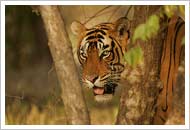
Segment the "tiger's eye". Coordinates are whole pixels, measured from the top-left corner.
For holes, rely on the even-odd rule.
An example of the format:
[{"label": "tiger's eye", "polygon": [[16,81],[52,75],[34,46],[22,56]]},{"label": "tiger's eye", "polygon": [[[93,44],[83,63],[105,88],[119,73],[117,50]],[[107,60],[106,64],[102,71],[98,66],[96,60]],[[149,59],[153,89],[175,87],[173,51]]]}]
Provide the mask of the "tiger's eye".
[{"label": "tiger's eye", "polygon": [[109,51],[105,51],[104,50],[103,55],[108,55],[109,53]]},{"label": "tiger's eye", "polygon": [[110,55],[110,51],[105,51],[102,53],[104,58],[108,57]]}]

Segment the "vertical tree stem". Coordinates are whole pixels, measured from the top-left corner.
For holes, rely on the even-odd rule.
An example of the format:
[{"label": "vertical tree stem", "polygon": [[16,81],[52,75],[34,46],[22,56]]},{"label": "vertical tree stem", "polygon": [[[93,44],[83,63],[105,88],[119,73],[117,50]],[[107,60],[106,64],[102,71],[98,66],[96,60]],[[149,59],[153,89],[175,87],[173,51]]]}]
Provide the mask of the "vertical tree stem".
[{"label": "vertical tree stem", "polygon": [[49,6],[43,5],[45,6],[39,6],[39,10],[43,19],[48,38],[49,43],[48,43],[55,66],[58,78],[62,91],[62,97],[64,104],[65,112],[68,125],[69,124],[90,124],[90,121],[88,112],[87,107],[85,103],[83,94],[82,89],[80,84],[76,66],[75,67],[74,59],[72,53],[72,49],[70,40],[66,31],[63,19],[62,19],[59,11],[57,6]]},{"label": "vertical tree stem", "polygon": [[[153,122],[153,118],[155,113],[155,109],[156,103],[160,88],[161,88],[161,82],[159,78],[159,73],[161,54],[161,49],[163,41],[162,35],[160,34],[164,33],[160,31],[157,35],[156,37],[151,39],[146,42],[139,40],[134,44],[140,45],[143,51],[144,58],[143,59],[143,63],[141,64],[137,67],[128,71],[130,71],[129,77],[127,77],[126,84],[123,89],[120,100],[120,106],[117,118],[116,124],[152,124]],[[132,27],[131,32],[134,32],[134,29],[140,24],[144,23],[150,15],[152,15],[158,8],[159,10],[159,6],[135,6],[134,19],[132,23]]]}]

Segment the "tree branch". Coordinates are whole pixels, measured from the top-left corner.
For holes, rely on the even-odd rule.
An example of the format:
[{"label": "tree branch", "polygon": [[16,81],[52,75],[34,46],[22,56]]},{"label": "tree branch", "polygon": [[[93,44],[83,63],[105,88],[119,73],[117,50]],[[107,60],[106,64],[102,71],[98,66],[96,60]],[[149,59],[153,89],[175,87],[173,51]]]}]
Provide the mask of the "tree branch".
[{"label": "tree branch", "polygon": [[[140,64],[135,68],[126,67],[128,72],[126,75],[126,82],[124,87],[123,85],[123,89],[120,100],[120,106],[117,118],[116,124],[133,124],[144,125],[151,124],[153,123],[153,119],[155,112],[155,106],[159,91],[162,86],[161,82],[159,78],[159,73],[161,54],[161,49],[163,41],[162,37],[160,37],[163,32],[160,31],[157,36],[158,37],[153,38],[146,42],[140,40],[133,44],[136,45],[140,45],[143,51],[143,62]],[[133,21],[132,24],[131,32],[133,33],[136,27],[140,24],[144,23],[146,20],[148,16],[152,15],[159,7],[160,6],[135,6],[134,12],[134,16],[135,16]]]},{"label": "tree branch", "polygon": [[66,31],[65,32],[65,27],[64,22],[61,17],[60,13],[57,6],[39,6],[39,10],[43,19],[48,38],[49,42],[48,44],[52,55],[55,66],[56,71],[58,78],[62,91],[62,97],[64,104],[64,106],[66,117],[68,124],[90,124],[90,122],[87,108],[85,103],[84,98],[79,80],[78,74],[77,73],[77,69],[75,65],[72,53],[72,49],[70,40]]}]

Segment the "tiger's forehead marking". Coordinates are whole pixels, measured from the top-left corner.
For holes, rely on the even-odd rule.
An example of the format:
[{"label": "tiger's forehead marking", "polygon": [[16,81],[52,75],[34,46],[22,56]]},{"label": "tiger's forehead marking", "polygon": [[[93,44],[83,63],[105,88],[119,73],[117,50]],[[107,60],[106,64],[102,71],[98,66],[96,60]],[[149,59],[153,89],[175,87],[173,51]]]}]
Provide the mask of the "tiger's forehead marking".
[{"label": "tiger's forehead marking", "polygon": [[87,30],[87,31],[90,30],[88,31],[96,29],[111,30],[114,29],[114,24],[110,23],[101,23],[103,24],[99,24]]},{"label": "tiger's forehead marking", "polygon": [[93,35],[97,33],[99,33],[103,35],[107,35],[105,34],[114,29],[113,26],[113,24],[109,23],[105,23],[97,25],[90,29],[88,29],[85,36],[88,36],[92,34]]},{"label": "tiger's forehead marking", "polygon": [[89,43],[93,43],[96,42],[97,44],[101,44],[103,43],[104,45],[108,44],[106,45],[110,44],[111,40],[109,37],[109,32],[113,30],[114,29],[114,25],[110,23],[104,23],[102,24],[96,25],[96,26],[92,28],[87,30],[85,35],[81,42],[81,47],[86,46],[85,44]]}]

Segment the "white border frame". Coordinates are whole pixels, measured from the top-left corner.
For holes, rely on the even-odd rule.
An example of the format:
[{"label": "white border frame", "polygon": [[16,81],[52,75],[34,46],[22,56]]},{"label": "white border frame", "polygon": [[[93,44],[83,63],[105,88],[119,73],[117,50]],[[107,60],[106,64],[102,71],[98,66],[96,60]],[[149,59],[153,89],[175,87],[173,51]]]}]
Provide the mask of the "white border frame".
[{"label": "white border frame", "polygon": [[[189,23],[189,2],[187,1],[1,1],[1,129],[164,129],[189,129],[189,75]],[[147,5],[148,2],[148,5],[185,5],[185,22],[186,20],[185,27],[185,79],[185,125],[5,125],[5,5]]]}]

